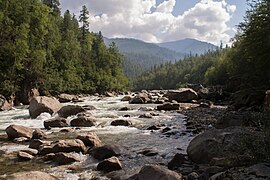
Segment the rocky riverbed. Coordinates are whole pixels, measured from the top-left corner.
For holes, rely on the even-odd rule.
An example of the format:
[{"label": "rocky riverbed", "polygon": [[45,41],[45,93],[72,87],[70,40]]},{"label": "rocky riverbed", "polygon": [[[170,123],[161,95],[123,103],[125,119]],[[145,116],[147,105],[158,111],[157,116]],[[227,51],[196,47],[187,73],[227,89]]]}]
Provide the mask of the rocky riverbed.
[{"label": "rocky riverbed", "polygon": [[[217,106],[207,101],[190,103],[192,96],[185,95],[185,103],[179,102],[179,99],[161,95],[165,92],[152,92],[151,96],[145,92],[136,95],[108,97],[90,96],[80,98],[73,102],[64,101],[64,104],[57,103],[49,110],[42,105],[43,114],[39,108],[30,107],[30,115],[28,106],[15,107],[16,110],[0,112],[0,179],[27,179],[40,176],[45,177],[41,172],[49,174],[46,179],[157,179],[161,177],[165,179],[225,179],[231,177],[259,178],[264,179],[269,178],[269,165],[254,163],[252,156],[249,151],[241,149],[242,137],[248,135],[258,138],[263,137],[261,133],[249,128],[242,127],[246,122],[238,120],[248,115],[236,112],[228,112],[225,106]],[[46,99],[40,99],[36,98],[37,104],[46,101]],[[243,173],[239,175],[239,168]],[[171,93],[175,96],[175,92]]]}]

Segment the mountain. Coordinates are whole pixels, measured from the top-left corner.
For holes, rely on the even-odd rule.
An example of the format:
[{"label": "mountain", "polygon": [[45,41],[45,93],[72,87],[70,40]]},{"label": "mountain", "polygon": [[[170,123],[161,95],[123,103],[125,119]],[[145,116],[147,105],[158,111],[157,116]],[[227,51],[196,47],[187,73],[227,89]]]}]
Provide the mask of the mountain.
[{"label": "mountain", "polygon": [[173,51],[180,52],[186,54],[194,54],[192,55],[198,54],[202,54],[208,51],[209,50],[216,50],[218,47],[210,43],[199,41],[194,39],[190,39],[189,38],[185,39],[176,41],[161,43],[155,44],[161,47],[167,48]]},{"label": "mountain", "polygon": [[157,45],[152,43],[148,43],[138,40],[134,39],[120,38],[115,38],[111,39],[107,38],[104,38],[105,44],[108,46],[110,43],[115,42],[121,53],[123,53],[125,57],[123,64],[125,74],[129,77],[133,77],[137,76],[142,73],[149,70],[154,67],[158,65],[167,63],[168,62],[174,62],[184,57],[186,55],[185,54],[168,49]]}]

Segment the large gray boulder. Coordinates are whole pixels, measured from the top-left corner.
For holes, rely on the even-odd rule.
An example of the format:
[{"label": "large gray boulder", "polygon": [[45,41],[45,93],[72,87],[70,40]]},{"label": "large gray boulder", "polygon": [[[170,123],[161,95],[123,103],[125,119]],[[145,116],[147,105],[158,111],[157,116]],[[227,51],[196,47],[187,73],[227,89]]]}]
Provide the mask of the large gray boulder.
[{"label": "large gray boulder", "polygon": [[10,180],[58,180],[58,178],[56,178],[56,177],[44,172],[36,171],[31,171],[27,172],[21,172],[15,173],[6,177],[5,179]]},{"label": "large gray boulder", "polygon": [[259,140],[262,134],[253,131],[247,128],[241,127],[230,127],[225,129],[212,129],[205,132],[192,139],[188,146],[187,151],[189,158],[193,161],[199,164],[207,164],[216,159],[220,159],[232,161],[232,157],[239,157],[246,153],[246,149],[242,145],[245,138],[253,137]]},{"label": "large gray boulder", "polygon": [[44,96],[39,96],[32,98],[30,102],[29,109],[30,116],[31,118],[35,118],[41,114],[42,113],[46,112],[52,114],[60,110],[62,107],[61,103],[56,99]]},{"label": "large gray boulder", "polygon": [[130,180],[166,180],[181,180],[183,179],[182,175],[170,170],[165,167],[157,165],[144,165],[146,166],[142,167],[139,173],[127,179]]},{"label": "large gray boulder", "polygon": [[11,125],[7,127],[6,130],[5,130],[8,136],[8,138],[12,140],[16,138],[25,137],[30,139],[32,137],[33,129],[31,128],[19,125]]},{"label": "large gray boulder", "polygon": [[171,90],[167,92],[164,96],[165,97],[166,97],[171,101],[175,100],[176,101],[180,103],[185,103],[193,101],[191,100],[196,100],[198,99],[198,95],[193,89],[189,88],[182,88],[178,90]]}]

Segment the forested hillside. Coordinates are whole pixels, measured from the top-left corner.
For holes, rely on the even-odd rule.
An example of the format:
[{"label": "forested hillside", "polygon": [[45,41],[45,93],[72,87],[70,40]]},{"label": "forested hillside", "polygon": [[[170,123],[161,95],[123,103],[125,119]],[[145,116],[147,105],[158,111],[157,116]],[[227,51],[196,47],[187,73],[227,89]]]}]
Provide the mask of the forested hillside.
[{"label": "forested hillside", "polygon": [[270,2],[266,0],[262,0],[257,2],[251,2],[250,10],[246,14],[245,21],[239,25],[238,32],[234,40],[234,42],[231,48],[220,49],[215,52],[209,52],[203,55],[199,56],[185,58],[182,62],[178,62],[174,64],[169,63],[163,66],[158,67],[149,72],[148,72],[137,78],[134,84],[134,89],[160,89],[175,88],[186,83],[202,83],[208,85],[217,85],[224,84],[229,81],[229,78],[236,77],[241,80],[239,85],[242,89],[249,88],[257,88],[265,90],[270,87]]},{"label": "forested hillside", "polygon": [[198,55],[203,54],[210,50],[216,50],[218,47],[210,43],[199,41],[195,39],[192,39],[188,38],[186,39],[170,42],[158,43],[157,45],[161,47],[167,48],[173,51],[178,52],[195,55],[198,54]]},{"label": "forested hillside", "polygon": [[124,54],[124,58],[123,65],[125,73],[128,77],[135,77],[139,75],[144,72],[148,71],[155,66],[162,64],[164,64],[167,62],[174,62],[179,59],[184,57],[185,55],[184,53],[178,52],[173,51],[166,48],[160,47],[155,44],[151,43],[147,43],[139,40],[134,39],[120,38],[115,38],[111,39],[105,38],[105,42],[107,45],[112,44],[110,43],[115,42],[120,51]]},{"label": "forested hillside", "polygon": [[106,47],[101,32],[97,33],[89,33],[88,11],[85,5],[82,8],[81,13],[78,19],[70,12],[66,11],[62,17],[59,7],[59,0],[15,0],[9,1],[5,0],[0,2],[0,94],[7,96],[14,94],[18,96],[26,93],[32,88],[38,88],[41,93],[58,92],[67,92],[74,93],[83,92],[87,93],[98,92],[103,92],[107,90],[125,89],[128,83],[126,78],[123,73],[121,64],[123,57],[119,52],[115,44],[113,43]]}]

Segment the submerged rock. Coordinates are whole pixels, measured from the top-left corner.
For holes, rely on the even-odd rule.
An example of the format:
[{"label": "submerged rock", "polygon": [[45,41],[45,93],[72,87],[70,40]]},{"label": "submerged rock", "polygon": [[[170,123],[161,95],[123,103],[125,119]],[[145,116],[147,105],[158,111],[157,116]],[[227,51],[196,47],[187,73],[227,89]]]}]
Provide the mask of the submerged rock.
[{"label": "submerged rock", "polygon": [[142,167],[139,173],[127,179],[130,180],[181,180],[183,179],[182,175],[170,170],[169,170],[165,167],[157,165],[144,165],[146,166]]},{"label": "submerged rock", "polygon": [[30,138],[32,137],[33,129],[31,128],[19,125],[11,125],[7,127],[5,131],[6,131],[7,134],[9,139],[12,140],[16,138],[24,137],[27,138],[31,139]]},{"label": "submerged rock", "polygon": [[56,177],[44,172],[36,171],[31,171],[27,172],[21,172],[15,173],[11,175],[7,176],[6,180],[7,179],[10,180],[58,180],[58,178],[56,178]]},{"label": "submerged rock", "polygon": [[56,99],[44,96],[38,96],[33,98],[32,98],[30,102],[29,109],[30,116],[31,118],[35,118],[39,116],[42,113],[46,112],[52,114],[56,112],[62,108],[62,106],[60,102]]}]

